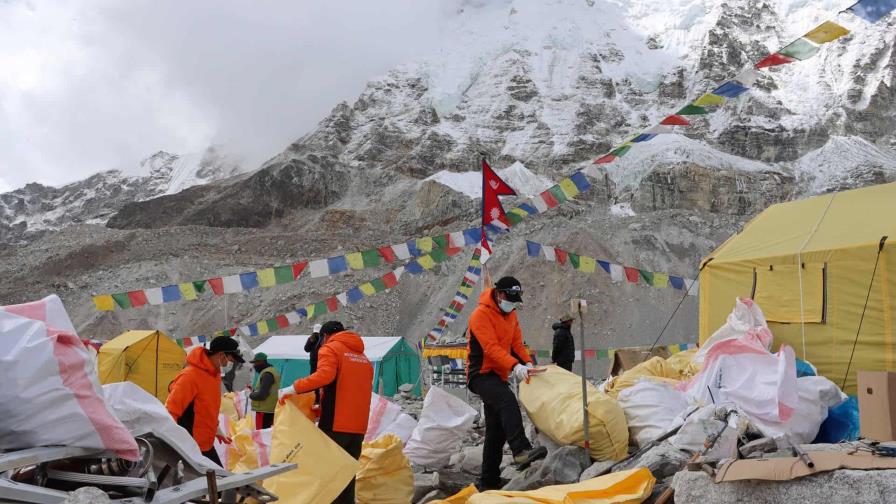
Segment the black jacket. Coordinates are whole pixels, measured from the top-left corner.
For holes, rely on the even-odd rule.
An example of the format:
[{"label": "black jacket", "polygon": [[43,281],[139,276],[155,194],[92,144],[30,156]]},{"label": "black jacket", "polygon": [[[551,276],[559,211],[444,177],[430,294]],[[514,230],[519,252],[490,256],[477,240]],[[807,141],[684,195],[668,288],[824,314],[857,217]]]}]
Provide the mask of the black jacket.
[{"label": "black jacket", "polygon": [[554,330],[553,341],[553,348],[551,357],[553,362],[560,364],[570,364],[574,362],[575,358],[575,347],[574,340],[569,328],[563,323],[558,322],[551,325]]},{"label": "black jacket", "polygon": [[319,335],[316,337],[309,337],[306,341],[304,348],[305,352],[309,353],[310,357],[309,356],[310,373],[312,374],[317,371],[318,354],[321,344],[321,338]]}]

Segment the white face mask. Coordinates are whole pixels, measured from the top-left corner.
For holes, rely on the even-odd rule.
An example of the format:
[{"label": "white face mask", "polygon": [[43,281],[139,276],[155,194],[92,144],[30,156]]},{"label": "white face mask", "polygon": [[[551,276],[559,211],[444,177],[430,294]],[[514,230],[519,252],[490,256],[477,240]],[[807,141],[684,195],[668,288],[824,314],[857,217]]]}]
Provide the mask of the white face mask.
[{"label": "white face mask", "polygon": [[500,309],[505,313],[509,313],[513,311],[517,307],[519,303],[512,302],[507,300],[501,300],[499,304]]}]

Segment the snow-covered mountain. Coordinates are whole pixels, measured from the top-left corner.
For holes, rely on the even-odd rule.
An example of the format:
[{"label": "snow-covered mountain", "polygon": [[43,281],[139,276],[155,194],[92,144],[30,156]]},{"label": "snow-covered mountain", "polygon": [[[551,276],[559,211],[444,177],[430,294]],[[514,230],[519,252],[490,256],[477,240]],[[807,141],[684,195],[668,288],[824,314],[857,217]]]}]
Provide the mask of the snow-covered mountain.
[{"label": "snow-covered mountain", "polygon": [[118,170],[103,171],[82,180],[59,187],[52,187],[37,183],[31,183],[21,188],[0,194],[0,243],[13,244],[32,239],[48,231],[56,230],[71,224],[82,223],[103,224],[125,204],[149,199],[166,194],[173,194],[195,185],[204,184],[236,175],[242,171],[239,161],[223,153],[216,147],[211,147],[202,153],[181,156],[161,151],[157,152],[142,161],[136,175],[127,175]]},{"label": "snow-covered mountain", "polygon": [[[529,170],[519,161],[506,168],[495,171],[519,196],[533,197],[552,186],[554,182],[547,178],[536,174]],[[482,176],[480,171],[455,172],[443,170],[424,180],[432,180],[463,194],[470,198],[482,198]]]}]

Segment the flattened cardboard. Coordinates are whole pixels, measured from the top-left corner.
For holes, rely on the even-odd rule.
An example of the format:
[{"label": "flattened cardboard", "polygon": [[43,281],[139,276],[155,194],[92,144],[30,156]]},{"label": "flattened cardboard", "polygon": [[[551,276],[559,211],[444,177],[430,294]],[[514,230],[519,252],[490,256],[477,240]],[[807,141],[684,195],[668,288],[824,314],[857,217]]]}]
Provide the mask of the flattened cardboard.
[{"label": "flattened cardboard", "polygon": [[807,452],[816,466],[811,470],[798,457],[787,457],[763,459],[751,459],[731,461],[723,465],[716,473],[715,483],[746,480],[787,481],[814,474],[841,469],[873,470],[878,469],[896,469],[896,457],[882,457],[867,453],[850,454],[843,452]]},{"label": "flattened cardboard", "polygon": [[891,441],[896,440],[896,373],[892,372],[866,371],[858,371],[857,384],[860,422],[860,437],[881,441]]},{"label": "flattened cardboard", "polygon": [[672,355],[666,346],[655,346],[651,351],[650,347],[621,349],[615,351],[613,362],[610,373],[611,376],[617,376],[639,364],[657,356],[667,359]]}]

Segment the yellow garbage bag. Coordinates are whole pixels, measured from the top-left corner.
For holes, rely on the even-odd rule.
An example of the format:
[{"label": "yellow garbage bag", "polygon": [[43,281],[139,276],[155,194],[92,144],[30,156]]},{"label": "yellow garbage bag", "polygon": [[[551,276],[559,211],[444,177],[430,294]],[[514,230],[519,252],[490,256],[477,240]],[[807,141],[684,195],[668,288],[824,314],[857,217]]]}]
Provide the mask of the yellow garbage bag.
[{"label": "yellow garbage bag", "polygon": [[447,499],[435,502],[432,504],[630,504],[641,503],[651,495],[656,480],[648,469],[643,467],[609,474],[574,484],[550,486],[535,490],[523,492],[498,490],[476,493],[475,487],[468,487],[461,492]]},{"label": "yellow garbage bag", "polygon": [[224,414],[235,422],[241,419],[237,412],[234,400],[234,393],[228,392],[223,395],[221,401],[220,408],[219,410],[221,414]]},{"label": "yellow garbage bag", "polygon": [[297,463],[298,469],[265,480],[263,485],[266,489],[279,496],[279,503],[288,504],[328,503],[338,496],[355,475],[359,466],[358,461],[353,458],[314,425],[300,409],[300,398],[292,397],[276,409],[270,460],[272,464],[283,463]]},{"label": "yellow garbage bag", "polygon": [[377,439],[363,444],[360,460],[360,467],[356,476],[356,501],[360,504],[407,504],[412,500],[414,492],[414,480],[412,468],[403,452],[403,444],[400,438],[393,434],[386,434]]},{"label": "yellow garbage bag", "polygon": [[232,472],[245,472],[270,465],[270,455],[272,434],[270,429],[256,431],[252,417],[247,417],[235,423],[232,436],[232,444],[228,447],[232,450],[228,455],[228,469]]},{"label": "yellow garbage bag", "polygon": [[[546,371],[531,378],[529,383],[520,384],[519,398],[529,417],[538,429],[560,445],[573,445],[584,446],[581,377],[556,366],[550,365],[545,367]],[[626,419],[623,411],[616,401],[601,393],[589,383],[587,388],[589,423],[590,456],[599,460],[620,460],[627,455],[629,434]]]},{"label": "yellow garbage bag", "polygon": [[645,377],[655,381],[662,382],[672,385],[676,384],[683,379],[680,370],[671,366],[667,360],[657,356],[639,364],[619,375],[608,380],[604,387],[605,393],[615,400],[621,391],[634,385],[640,378]]},{"label": "yellow garbage bag", "polygon": [[682,380],[686,380],[691,378],[698,373],[702,369],[702,365],[694,363],[693,360],[699,349],[696,348],[674,354],[667,359],[667,365],[670,370],[677,372]]}]

